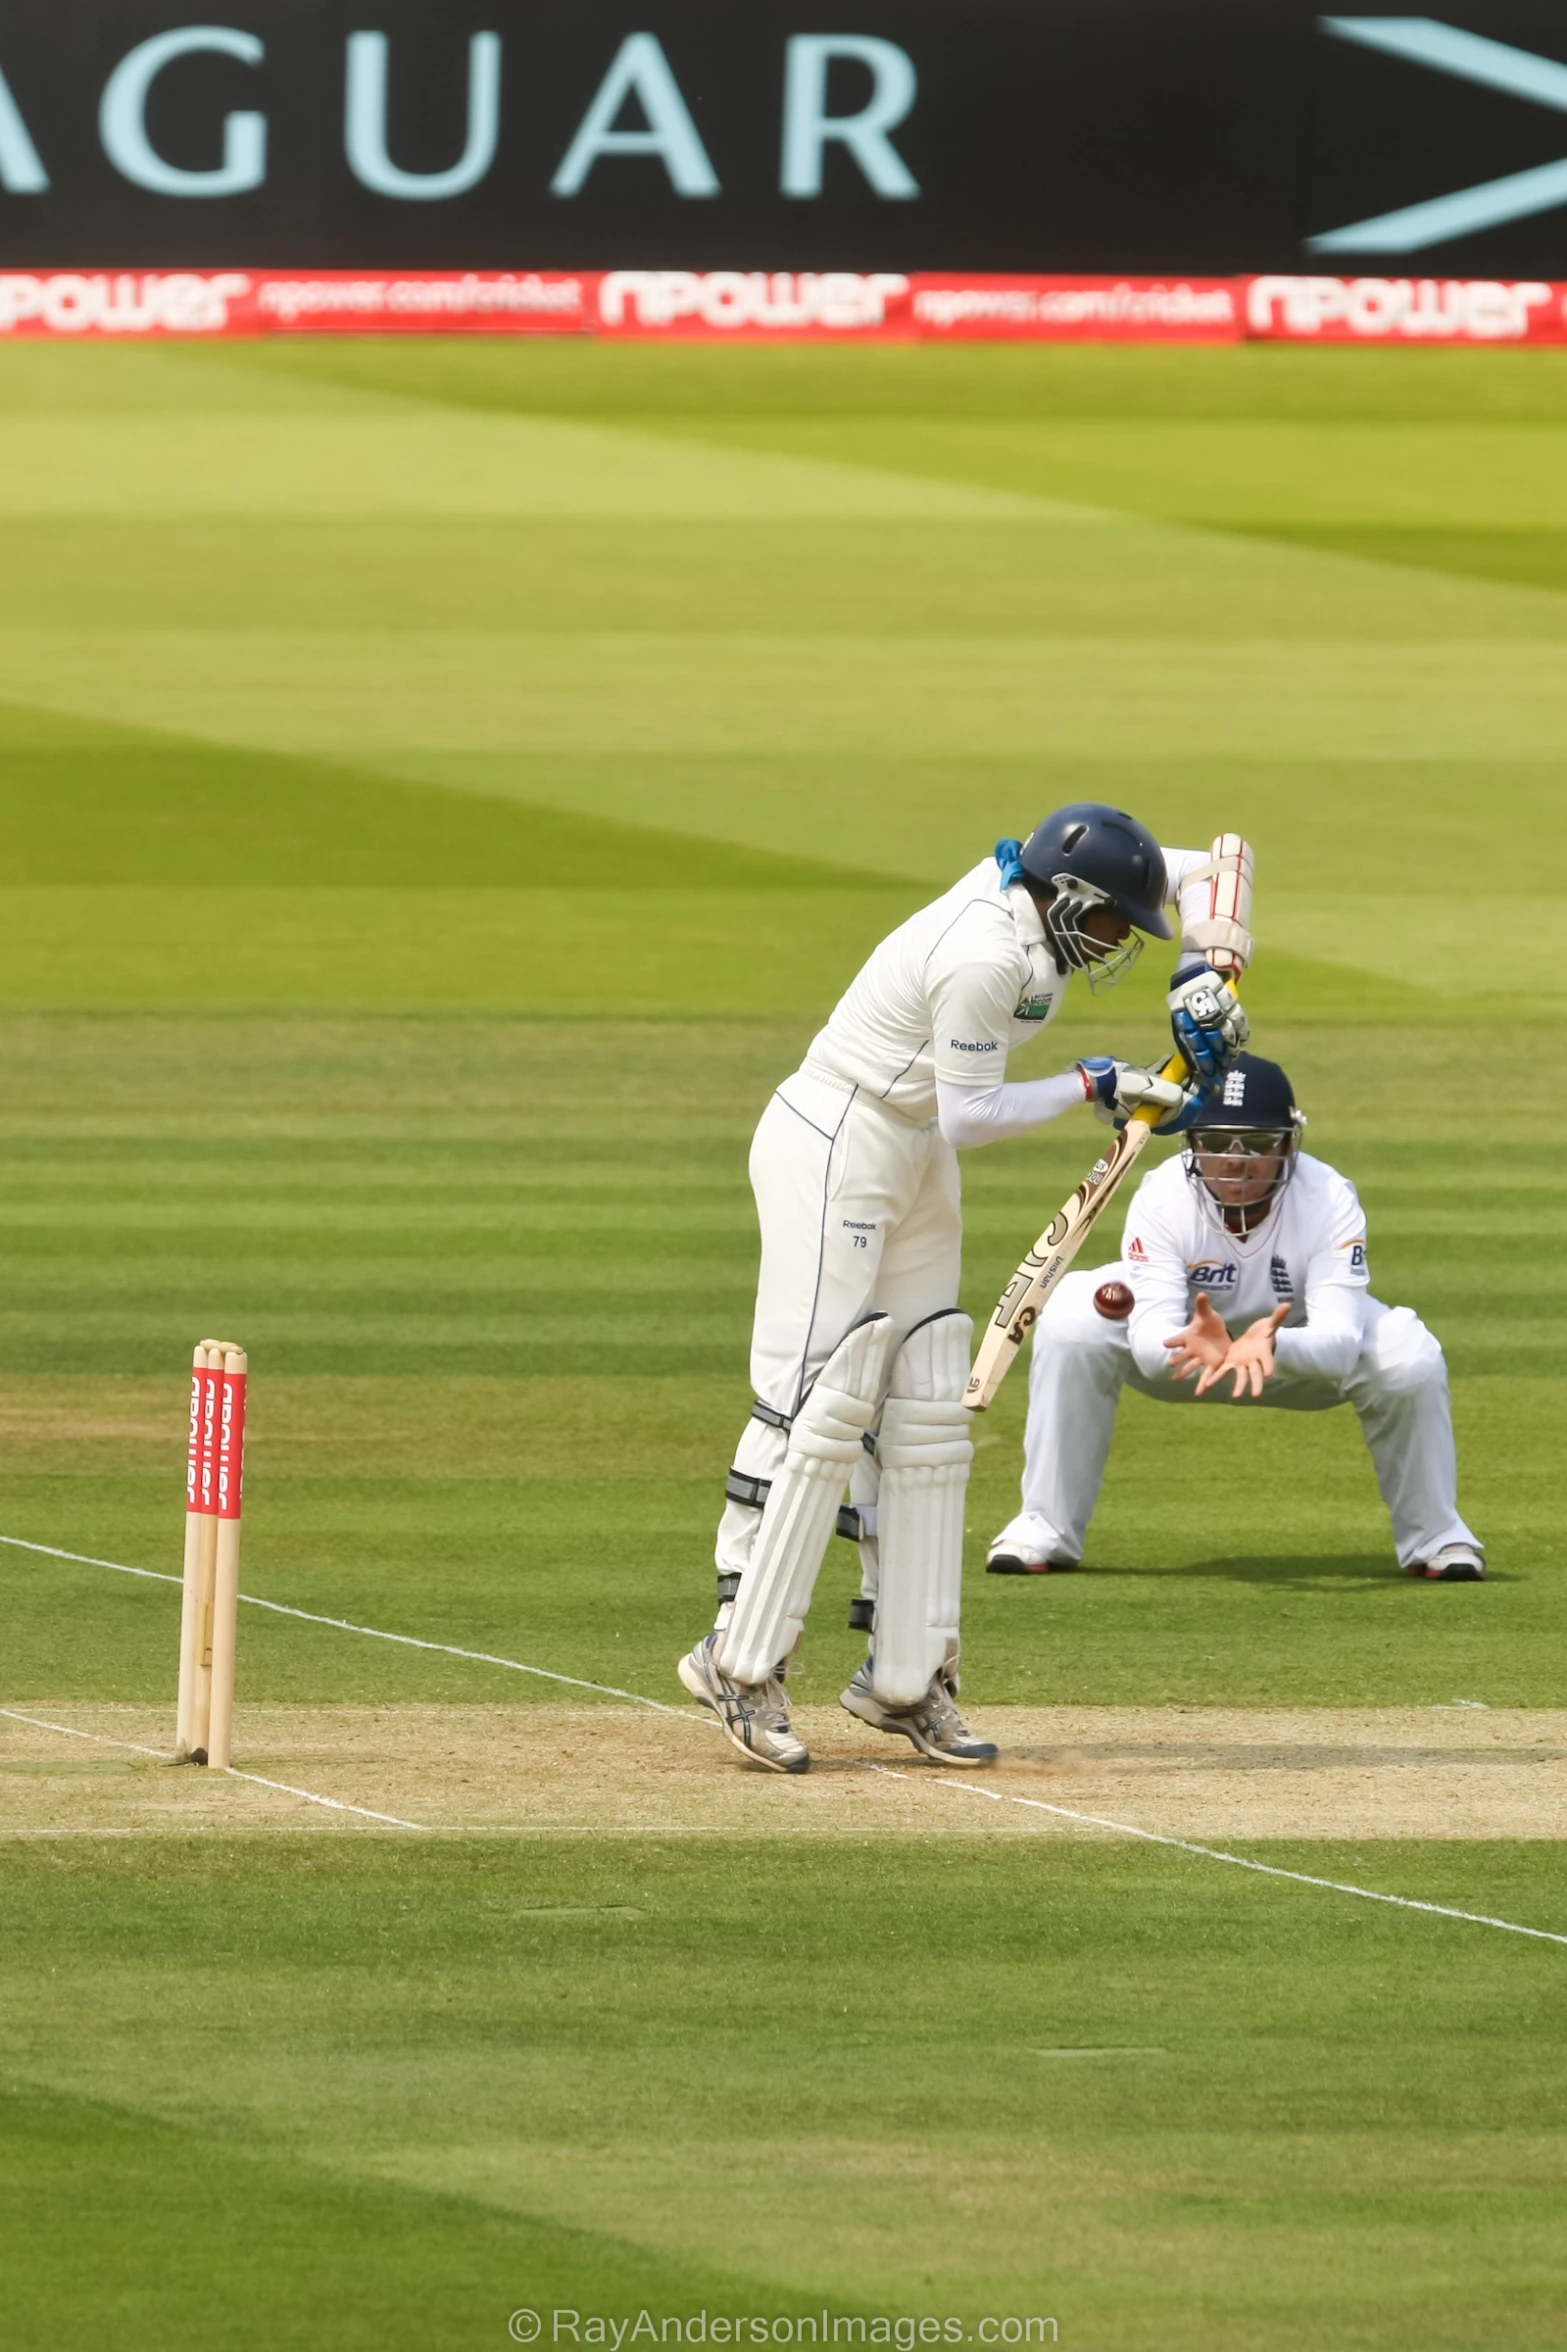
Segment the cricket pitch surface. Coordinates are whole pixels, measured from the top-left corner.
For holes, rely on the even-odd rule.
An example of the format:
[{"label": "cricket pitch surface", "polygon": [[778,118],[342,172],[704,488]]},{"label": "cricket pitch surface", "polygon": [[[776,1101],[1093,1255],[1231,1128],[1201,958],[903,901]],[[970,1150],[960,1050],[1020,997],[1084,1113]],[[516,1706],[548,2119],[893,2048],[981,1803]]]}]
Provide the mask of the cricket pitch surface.
[{"label": "cricket pitch surface", "polygon": [[813,1753],[812,1772],[789,1780],[744,1763],[700,1712],[615,1705],[257,1707],[241,1712],[232,1775],[172,1765],[168,1709],[23,1703],[0,1719],[0,1837],[291,1830],[802,1837],[1110,1837],[1142,1831],[1179,1839],[1552,1838],[1567,1836],[1567,1709],[1254,1709],[1091,1707],[977,1709],[970,1720],[1003,1750],[996,1768],[961,1772],[930,1765],[906,1744],[868,1731],[835,1707],[797,1708],[795,1720]]}]

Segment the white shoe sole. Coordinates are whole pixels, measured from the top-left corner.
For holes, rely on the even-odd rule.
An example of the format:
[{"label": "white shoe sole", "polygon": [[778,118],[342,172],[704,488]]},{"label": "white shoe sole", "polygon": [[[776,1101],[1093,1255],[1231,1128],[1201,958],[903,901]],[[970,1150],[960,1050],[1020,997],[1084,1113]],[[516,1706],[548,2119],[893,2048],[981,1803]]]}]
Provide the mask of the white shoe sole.
[{"label": "white shoe sole", "polygon": [[749,1763],[785,1776],[798,1776],[808,1770],[810,1759],[807,1753],[799,1763],[792,1764],[768,1757],[753,1747],[732,1728],[721,1707],[708,1689],[688,1653],[679,1660],[677,1672],[681,1682],[691,1696],[713,1713],[720,1729],[733,1748]]},{"label": "white shoe sole", "polygon": [[986,1574],[1029,1576],[1077,1572],[1081,1569],[1082,1562],[1051,1557],[1037,1558],[1014,1551],[999,1551],[987,1558]]},{"label": "white shoe sole", "polygon": [[938,1749],[925,1740],[911,1720],[902,1720],[881,1710],[874,1701],[867,1701],[850,1689],[841,1694],[840,1704],[850,1713],[870,1727],[886,1734],[904,1737],[930,1761],[953,1768],[966,1769],[984,1769],[998,1761],[998,1751],[993,1748],[985,1755],[966,1757],[956,1756]]}]

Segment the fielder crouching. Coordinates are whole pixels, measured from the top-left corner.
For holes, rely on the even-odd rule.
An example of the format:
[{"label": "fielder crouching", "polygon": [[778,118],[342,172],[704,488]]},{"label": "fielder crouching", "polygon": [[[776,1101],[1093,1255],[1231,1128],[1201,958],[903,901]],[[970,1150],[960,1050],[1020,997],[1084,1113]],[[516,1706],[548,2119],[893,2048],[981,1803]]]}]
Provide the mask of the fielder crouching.
[{"label": "fielder crouching", "polygon": [[[1232,835],[1213,854],[1165,852],[1137,821],[1100,803],[1062,808],[1022,844],[1011,840],[881,943],[761,1118],[749,1160],[763,1243],[750,1367],[756,1401],[735,1453],[717,1543],[718,1625],[679,1662],[679,1677],[747,1759],[783,1774],[807,1770],[810,1756],[793,1729],[784,1680],[834,1528],[859,1542],[862,1590],[853,1622],[871,1635],[869,1656],[841,1697],[847,1711],[945,1765],[986,1765],[997,1751],[970,1731],[956,1707],[965,1490],[973,1447],[964,1402],[973,1326],[957,1306],[962,1241],[957,1148],[1025,1133],[1086,1102],[1123,1117],[1152,1104],[1168,1124],[1188,1117],[1244,1038],[1244,1019],[1218,969],[1249,955],[1250,850]],[[1051,1078],[1005,1083],[1007,1053],[1054,1019],[1074,971],[1099,988],[1127,969],[1143,934],[1171,938],[1166,904],[1180,905],[1185,958],[1169,1000],[1172,1025],[1195,1079],[1180,1086],[1149,1067],[1097,1056]]]},{"label": "fielder crouching", "polygon": [[1484,1578],[1483,1548],[1458,1512],[1456,1455],[1445,1361],[1438,1341],[1409,1307],[1389,1307],[1370,1296],[1365,1220],[1352,1184],[1298,1146],[1305,1122],[1279,1065],[1242,1053],[1188,1131],[1185,1150],[1145,1177],[1127,1213],[1122,1262],[1066,1276],[1035,1327],[1021,1512],[993,1543],[987,1567],[993,1573],[1037,1573],[1078,1567],[1109,1454],[1121,1388],[1127,1384],[1160,1401],[1323,1410],[1348,1401],[1358,1414],[1392,1523],[1398,1562],[1410,1576],[1467,1583]]}]

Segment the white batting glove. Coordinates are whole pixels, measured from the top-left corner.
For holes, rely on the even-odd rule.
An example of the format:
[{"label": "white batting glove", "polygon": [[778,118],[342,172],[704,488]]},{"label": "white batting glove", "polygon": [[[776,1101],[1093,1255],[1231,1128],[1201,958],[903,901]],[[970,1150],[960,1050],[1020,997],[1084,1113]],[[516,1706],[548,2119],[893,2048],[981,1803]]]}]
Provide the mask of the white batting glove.
[{"label": "white batting glove", "polygon": [[1083,1079],[1085,1099],[1094,1104],[1096,1116],[1104,1123],[1121,1126],[1135,1113],[1146,1107],[1157,1107],[1161,1115],[1153,1131],[1161,1134],[1177,1132],[1203,1100],[1201,1089],[1162,1077],[1159,1065],[1137,1065],[1107,1057],[1085,1057],[1076,1066]]}]

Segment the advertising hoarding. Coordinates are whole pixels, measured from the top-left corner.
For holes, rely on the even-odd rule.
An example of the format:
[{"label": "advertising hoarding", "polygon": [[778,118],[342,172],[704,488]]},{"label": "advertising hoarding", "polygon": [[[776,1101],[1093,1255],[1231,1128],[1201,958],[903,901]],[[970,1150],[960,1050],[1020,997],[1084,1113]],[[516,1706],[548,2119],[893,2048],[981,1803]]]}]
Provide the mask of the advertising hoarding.
[{"label": "advertising hoarding", "polygon": [[1567,278],[1567,20],[1549,0],[1472,0],[1459,22],[1422,15],[1342,17],[1284,0],[838,0],[823,14],[784,0],[583,0],[388,0],[369,11],[340,0],[231,0],[214,23],[171,0],[9,0],[0,20],[0,266],[14,271],[528,273],[1042,273],[1149,281],[1327,273],[1485,282]]}]

